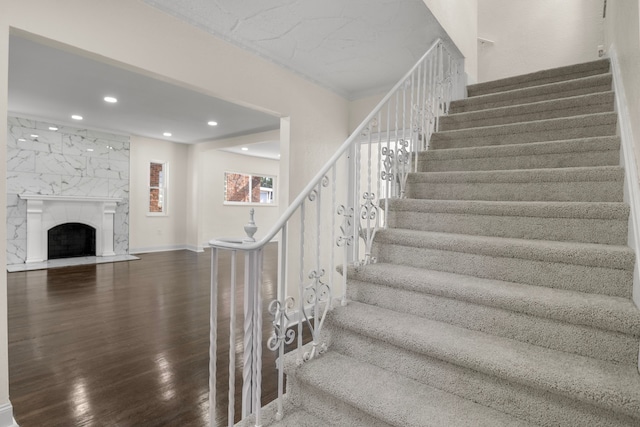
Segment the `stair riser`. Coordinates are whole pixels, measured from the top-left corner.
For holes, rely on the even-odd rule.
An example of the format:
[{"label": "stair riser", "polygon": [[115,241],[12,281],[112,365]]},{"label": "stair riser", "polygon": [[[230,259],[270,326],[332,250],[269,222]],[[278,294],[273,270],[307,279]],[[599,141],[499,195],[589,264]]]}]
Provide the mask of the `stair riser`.
[{"label": "stair riser", "polygon": [[474,133],[475,136],[468,134],[450,134],[436,133],[432,135],[429,147],[433,149],[465,148],[472,147],[519,144],[535,142],[555,141],[602,136],[611,136],[616,134],[616,124],[614,122],[601,125],[591,126],[569,127],[560,127],[556,129],[527,131],[524,127],[520,132],[514,133],[506,131],[501,128],[484,128],[489,130]]},{"label": "stair riser", "polygon": [[611,79],[610,78],[603,81],[594,82],[594,84],[578,86],[574,85],[569,85],[563,88],[557,88],[541,93],[541,91],[535,89],[526,90],[521,93],[491,95],[479,98],[468,98],[463,100],[453,101],[450,106],[450,114],[455,114],[510,106],[514,106],[531,103],[554,100],[577,96],[609,91],[612,89]]},{"label": "stair riser", "polygon": [[615,150],[597,151],[562,153],[555,153],[531,155],[500,157],[465,158],[459,159],[429,159],[428,154],[418,161],[418,170],[424,172],[472,171],[493,170],[535,169],[548,168],[578,167],[601,166],[617,166],[620,162],[619,151]]},{"label": "stair riser", "polygon": [[426,384],[543,426],[572,425],[612,427],[617,426],[635,426],[638,421],[555,394],[514,383],[420,354],[336,327],[329,322],[326,328],[331,337],[330,351],[335,351],[366,362]]},{"label": "stair riser", "polygon": [[527,78],[517,78],[510,81],[498,81],[491,83],[486,83],[468,86],[468,96],[471,97],[506,91],[566,81],[607,73],[609,70],[609,63],[602,66],[597,66],[593,68],[569,73],[565,73],[544,77],[540,75],[534,75]]},{"label": "stair riser", "polygon": [[621,202],[623,198],[623,183],[619,181],[585,181],[581,182],[545,182],[501,183],[483,182],[461,183],[424,182],[416,183],[408,182],[406,193],[408,198],[447,200],[477,200],[500,201],[548,201]]},{"label": "stair riser", "polygon": [[444,298],[433,295],[374,284],[350,280],[347,287],[349,299],[400,312],[408,313],[421,317],[524,342],[539,346],[603,360],[632,365],[637,362],[639,339],[628,335],[584,326],[537,317],[498,308],[474,304],[453,299]]},{"label": "stair riser", "polygon": [[464,118],[460,118],[455,115],[446,116],[440,119],[439,126],[439,131],[445,131],[501,125],[534,121],[560,118],[613,111],[613,98],[610,101],[573,107],[562,107],[562,105],[550,106],[543,108],[534,109],[530,112],[520,112],[516,111],[506,112],[500,111],[501,115],[497,115],[492,111],[485,113],[486,118],[479,114],[472,117]]},{"label": "stair riser", "polygon": [[501,280],[546,287],[571,290],[629,298],[631,294],[632,280],[632,271],[626,270],[542,261],[528,259],[510,258],[416,247],[404,246],[400,244],[378,242],[374,244],[373,255],[381,262],[391,263],[460,274],[496,280]]},{"label": "stair riser", "polygon": [[579,242],[618,245],[625,245],[627,241],[627,220],[619,220],[588,219],[565,218],[553,218],[526,216],[505,216],[419,212],[411,211],[396,211],[390,210],[388,218],[388,225],[392,228],[399,228],[426,231],[445,232],[474,235],[529,239]]},{"label": "stair riser", "polygon": [[352,406],[318,389],[307,383],[296,378],[295,373],[289,373],[287,376],[287,395],[295,399],[296,406],[300,406],[310,413],[331,423],[331,427],[347,427],[360,426],[383,427],[391,427],[391,425],[371,416]]},{"label": "stair riser", "polygon": [[472,276],[452,275],[448,273],[411,269],[407,270],[405,266],[394,266],[387,264],[380,263],[350,268],[348,274],[350,279],[409,291],[426,293],[444,298],[460,300],[472,304],[501,308],[535,317],[553,319],[557,321],[582,325],[587,327],[619,332],[625,335],[640,337],[640,313],[630,301],[624,300],[623,307],[613,308],[620,302],[617,298],[612,302],[608,296],[596,296],[597,303],[592,295],[579,294],[556,290],[500,281],[487,281]]}]

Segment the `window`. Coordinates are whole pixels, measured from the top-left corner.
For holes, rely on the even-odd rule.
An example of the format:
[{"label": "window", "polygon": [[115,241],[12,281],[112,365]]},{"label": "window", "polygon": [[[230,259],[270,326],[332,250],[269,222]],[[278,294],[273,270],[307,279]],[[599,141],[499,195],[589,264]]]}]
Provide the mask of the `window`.
[{"label": "window", "polygon": [[275,178],[270,176],[253,175],[240,173],[226,172],[224,184],[225,186],[225,193],[224,204],[240,204],[244,203],[261,204],[275,204]]},{"label": "window", "polygon": [[148,215],[167,215],[167,186],[168,164],[165,162],[161,162],[151,161],[149,169],[149,204]]}]

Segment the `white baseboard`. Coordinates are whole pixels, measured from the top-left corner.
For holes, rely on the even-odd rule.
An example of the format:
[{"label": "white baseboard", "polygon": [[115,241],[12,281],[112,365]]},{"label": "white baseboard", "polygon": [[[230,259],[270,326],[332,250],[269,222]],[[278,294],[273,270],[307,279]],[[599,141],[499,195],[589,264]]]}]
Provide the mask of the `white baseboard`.
[{"label": "white baseboard", "polygon": [[187,244],[186,246],[185,244],[185,249],[189,250],[193,252],[197,252],[199,253],[204,252],[205,245],[198,245],[200,246],[191,245]]},{"label": "white baseboard", "polygon": [[[634,148],[635,142],[631,127],[631,120],[619,64],[615,46],[611,45],[608,50],[611,66],[616,102],[616,108],[618,115],[618,129],[621,140],[621,147],[620,151],[621,163],[625,170],[624,201],[630,205],[630,213],[628,227],[628,244],[635,252],[637,257],[640,253],[640,182],[638,178],[637,163]],[[640,273],[637,258],[633,275],[633,302],[640,308]]]},{"label": "white baseboard", "polygon": [[168,245],[148,247],[131,248],[129,252],[131,254],[151,253],[158,252],[162,252],[180,250],[188,250],[196,252],[204,252],[204,249],[201,247],[197,247],[193,245],[188,245],[185,244],[181,245]]},{"label": "white baseboard", "polygon": [[[146,247],[130,248],[129,253],[133,255],[137,254],[146,253],[162,252],[180,250],[187,250],[200,253],[204,252],[205,248],[209,248],[209,244],[205,242],[205,244],[197,246],[188,244],[178,245],[167,245]],[[271,243],[279,241],[276,237],[269,242]]]},{"label": "white baseboard", "polygon": [[7,403],[0,406],[0,427],[18,427],[17,423],[13,417],[13,409],[11,403]]}]

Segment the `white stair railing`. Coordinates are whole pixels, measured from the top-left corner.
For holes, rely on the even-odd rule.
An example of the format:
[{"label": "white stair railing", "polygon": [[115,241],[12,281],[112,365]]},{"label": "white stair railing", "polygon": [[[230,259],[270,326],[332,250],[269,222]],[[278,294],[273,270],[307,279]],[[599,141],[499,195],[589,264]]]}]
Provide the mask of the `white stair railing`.
[{"label": "white stair railing", "polygon": [[244,314],[242,420],[250,415],[255,418],[255,426],[261,426],[262,330],[262,262],[264,246],[277,237],[279,242],[277,296],[267,307],[273,318],[274,331],[267,343],[268,349],[278,352],[277,374],[278,378],[278,420],[283,416],[284,372],[283,360],[286,345],[297,345],[297,363],[304,363],[327,350],[320,333],[326,316],[333,303],[346,304],[346,271],[349,265],[376,262],[372,250],[376,231],[386,227],[389,199],[404,197],[407,174],[418,170],[419,152],[426,150],[430,135],[438,129],[439,116],[448,113],[450,101],[464,97],[463,59],[456,49],[448,46],[439,38],[365,119],[298,196],[268,233],[259,242],[252,238],[256,230],[252,209],[250,223],[245,227],[248,237],[243,240],[211,240],[210,418],[212,427],[216,425],[216,353],[219,256],[222,251],[230,251],[229,272],[230,316],[228,426],[234,425],[236,338],[235,294],[237,283],[237,254],[244,254]]}]

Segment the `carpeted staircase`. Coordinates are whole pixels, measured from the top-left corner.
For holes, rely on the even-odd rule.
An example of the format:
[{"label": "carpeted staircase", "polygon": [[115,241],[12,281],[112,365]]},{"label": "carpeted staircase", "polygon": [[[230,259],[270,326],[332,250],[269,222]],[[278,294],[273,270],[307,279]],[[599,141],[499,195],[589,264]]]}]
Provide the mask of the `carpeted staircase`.
[{"label": "carpeted staircase", "polygon": [[[630,300],[635,256],[627,244],[629,207],[623,203],[624,172],[621,167],[609,61],[603,60],[470,86],[468,99],[452,103],[450,116],[441,119],[439,132],[431,136],[430,149],[419,157],[421,172],[409,175],[407,198],[390,201],[389,229],[378,232],[374,246],[377,263],[348,270],[348,305],[329,312],[326,326],[329,352],[299,367],[292,356],[287,357],[287,417],[272,425],[285,426],[546,426],[640,426],[640,376],[638,372],[640,312]],[[274,408],[265,408],[267,420]]]}]

